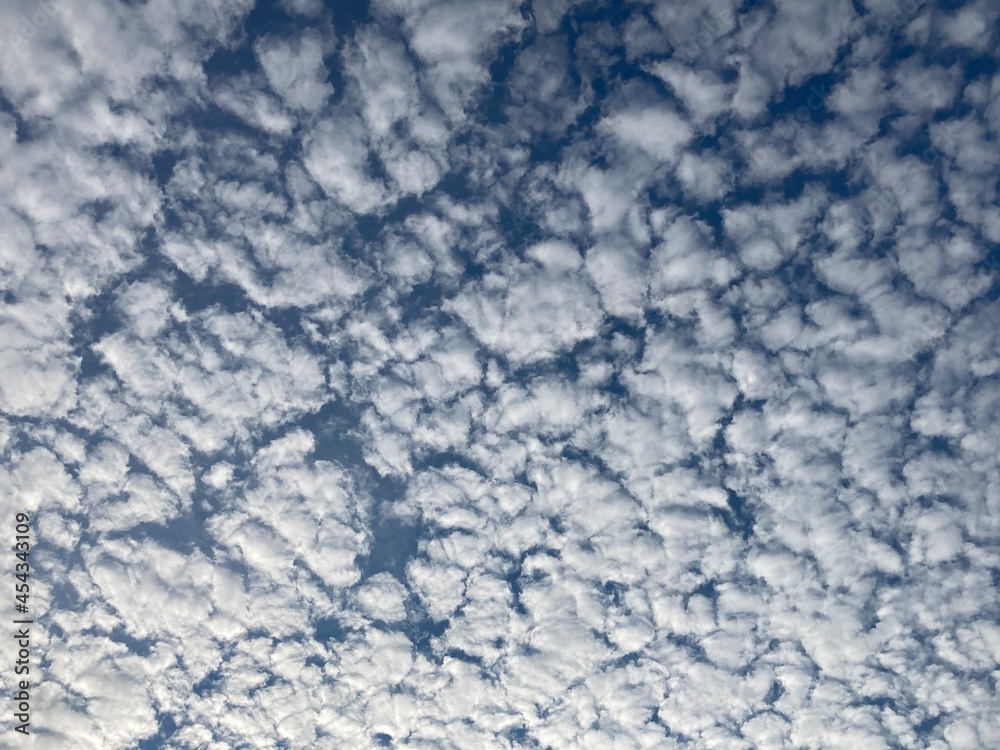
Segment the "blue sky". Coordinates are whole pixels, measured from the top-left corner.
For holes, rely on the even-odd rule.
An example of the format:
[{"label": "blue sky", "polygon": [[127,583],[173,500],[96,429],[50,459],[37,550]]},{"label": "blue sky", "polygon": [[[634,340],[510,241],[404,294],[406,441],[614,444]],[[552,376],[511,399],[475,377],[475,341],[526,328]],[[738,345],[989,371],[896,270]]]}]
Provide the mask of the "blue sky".
[{"label": "blue sky", "polygon": [[36,659],[31,748],[148,748],[986,748],[999,746],[1000,404],[998,12],[990,0],[701,0],[697,3],[463,0],[145,2],[0,0],[0,284],[0,509],[32,514]]}]

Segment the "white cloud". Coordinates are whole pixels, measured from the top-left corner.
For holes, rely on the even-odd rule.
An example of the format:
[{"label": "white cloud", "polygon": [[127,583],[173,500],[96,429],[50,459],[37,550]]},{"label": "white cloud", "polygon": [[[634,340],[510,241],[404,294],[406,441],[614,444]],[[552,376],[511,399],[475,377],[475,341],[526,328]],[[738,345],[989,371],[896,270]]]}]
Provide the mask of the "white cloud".
[{"label": "white cloud", "polygon": [[328,73],[323,60],[325,49],[324,41],[316,34],[305,34],[295,40],[264,36],[256,42],[254,48],[268,81],[275,92],[282,97],[289,106],[315,113],[322,108],[334,90],[327,80]]},{"label": "white cloud", "polygon": [[602,129],[613,135],[624,145],[637,148],[658,160],[671,161],[675,158],[679,148],[688,142],[692,136],[691,128],[679,115],[668,108],[660,106],[637,109],[630,109],[609,115],[601,124]]},{"label": "white cloud", "polygon": [[[597,302],[597,297],[584,276],[577,270],[566,266],[563,255],[539,251],[541,260],[534,263],[516,263],[509,269],[487,275],[476,289],[462,294],[446,305],[467,323],[482,343],[501,352],[517,363],[528,363],[550,358],[580,341],[596,335],[602,317]],[[581,259],[575,254],[575,263],[579,266]]]},{"label": "white cloud", "polygon": [[366,580],[364,585],[358,592],[357,597],[362,611],[374,619],[389,622],[397,622],[406,618],[405,598],[407,593],[405,587],[389,573],[380,573]]},{"label": "white cloud", "polygon": [[304,164],[310,174],[330,195],[350,209],[362,213],[369,213],[381,207],[386,201],[386,190],[381,181],[371,175],[367,166],[368,148],[364,129],[360,122],[349,116],[342,116],[335,119],[322,120],[311,132],[306,142]]}]

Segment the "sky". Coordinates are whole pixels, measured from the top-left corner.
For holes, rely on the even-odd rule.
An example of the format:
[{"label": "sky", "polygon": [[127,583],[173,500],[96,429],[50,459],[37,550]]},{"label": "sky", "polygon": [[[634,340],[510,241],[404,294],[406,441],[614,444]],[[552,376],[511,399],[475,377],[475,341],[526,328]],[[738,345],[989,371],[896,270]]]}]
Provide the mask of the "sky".
[{"label": "sky", "polygon": [[691,748],[1000,748],[1000,669],[1000,81],[997,4],[992,0],[524,0],[87,0],[0,0],[0,523],[12,539],[16,512],[31,516],[31,736],[13,733],[13,639],[1,645],[4,747],[98,749],[365,748],[616,750]]}]

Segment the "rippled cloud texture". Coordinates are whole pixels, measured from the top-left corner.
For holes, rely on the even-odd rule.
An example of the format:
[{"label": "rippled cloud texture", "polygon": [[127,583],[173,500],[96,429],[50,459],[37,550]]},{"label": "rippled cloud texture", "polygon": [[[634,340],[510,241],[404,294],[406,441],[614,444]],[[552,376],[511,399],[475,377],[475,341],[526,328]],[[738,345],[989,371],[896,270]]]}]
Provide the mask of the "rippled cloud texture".
[{"label": "rippled cloud texture", "polygon": [[35,748],[456,748],[1000,748],[1000,403],[998,10],[993,0],[723,0],[605,3],[574,0],[143,1],[2,0],[0,62],[0,484],[5,524],[20,510],[33,516],[34,647],[42,682],[32,688],[32,737],[5,735]]}]

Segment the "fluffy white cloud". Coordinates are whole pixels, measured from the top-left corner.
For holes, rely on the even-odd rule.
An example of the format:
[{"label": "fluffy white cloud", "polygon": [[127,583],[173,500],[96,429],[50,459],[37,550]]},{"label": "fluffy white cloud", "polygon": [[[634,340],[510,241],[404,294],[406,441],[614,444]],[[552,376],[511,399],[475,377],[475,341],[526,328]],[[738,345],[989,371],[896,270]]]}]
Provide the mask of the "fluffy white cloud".
[{"label": "fluffy white cloud", "polygon": [[449,302],[448,307],[464,320],[483,343],[511,358],[514,363],[529,363],[550,358],[580,342],[597,334],[601,319],[598,299],[582,270],[583,260],[576,250],[558,242],[534,246],[530,251],[531,261],[514,263],[510,268],[488,274],[481,282]]},{"label": "fluffy white cloud", "polygon": [[368,140],[362,123],[354,117],[347,115],[321,121],[310,134],[305,147],[304,163],[310,174],[330,195],[351,210],[363,213],[371,212],[381,206],[386,200],[385,188],[382,182],[372,175],[368,166]]},{"label": "fluffy white cloud", "polygon": [[333,88],[327,81],[328,72],[324,64],[324,42],[318,35],[306,33],[295,39],[284,39],[264,36],[256,42],[254,48],[268,81],[275,92],[282,97],[289,106],[311,112],[319,111],[333,92]]}]

